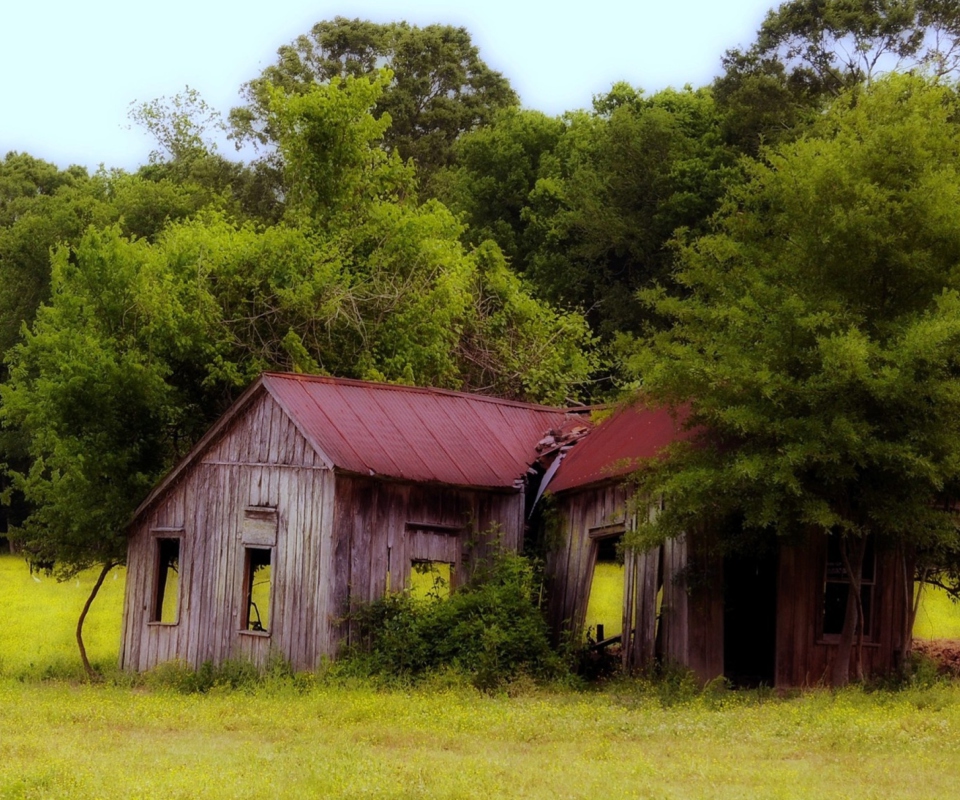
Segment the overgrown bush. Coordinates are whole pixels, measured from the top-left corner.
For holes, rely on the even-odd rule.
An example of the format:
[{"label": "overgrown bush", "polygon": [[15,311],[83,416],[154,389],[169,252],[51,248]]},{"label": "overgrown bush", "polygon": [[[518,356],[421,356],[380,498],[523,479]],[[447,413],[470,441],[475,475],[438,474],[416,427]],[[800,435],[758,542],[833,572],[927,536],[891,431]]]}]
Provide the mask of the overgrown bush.
[{"label": "overgrown bush", "polygon": [[500,553],[483,569],[474,574],[470,581],[447,598],[416,598],[406,593],[390,594],[356,612],[354,616],[363,644],[347,656],[354,665],[375,674],[403,678],[418,678],[440,670],[453,669],[466,673],[477,688],[491,689],[524,675],[540,679],[555,679],[565,673],[562,659],[550,648],[547,627],[535,600],[537,584],[535,567],[529,559],[510,553]]}]

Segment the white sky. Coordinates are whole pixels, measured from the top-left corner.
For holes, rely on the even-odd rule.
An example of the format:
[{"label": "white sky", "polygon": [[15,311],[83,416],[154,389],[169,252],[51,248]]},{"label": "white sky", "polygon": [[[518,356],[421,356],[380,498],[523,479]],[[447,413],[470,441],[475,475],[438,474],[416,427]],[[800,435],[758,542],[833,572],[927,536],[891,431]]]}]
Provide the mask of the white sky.
[{"label": "white sky", "polygon": [[618,1],[472,0],[455,4],[426,0],[234,0],[230,2],[203,0],[0,0],[0,156],[13,149],[64,165],[75,163],[132,169],[145,162],[153,143],[140,129],[127,129],[128,104],[175,94],[189,84],[224,115],[238,100],[238,87],[273,62],[277,47],[308,31],[314,22],[339,15],[385,21],[404,19],[419,26],[436,22],[467,26],[484,60],[509,78],[525,106],[553,114],[589,106],[592,97],[620,79],[650,91],[672,86],[707,84],[719,70],[720,57],[727,48],[749,44],[766,11],[780,0],[650,0]]}]

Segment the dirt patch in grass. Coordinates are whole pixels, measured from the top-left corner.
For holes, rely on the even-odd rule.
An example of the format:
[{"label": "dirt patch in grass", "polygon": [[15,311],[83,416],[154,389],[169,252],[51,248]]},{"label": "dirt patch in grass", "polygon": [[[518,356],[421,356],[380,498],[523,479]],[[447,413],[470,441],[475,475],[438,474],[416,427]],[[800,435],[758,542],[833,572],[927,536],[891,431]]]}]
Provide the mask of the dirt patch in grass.
[{"label": "dirt patch in grass", "polygon": [[913,645],[915,652],[933,660],[936,664],[940,673],[960,678],[960,639],[945,639],[931,640],[915,639]]}]

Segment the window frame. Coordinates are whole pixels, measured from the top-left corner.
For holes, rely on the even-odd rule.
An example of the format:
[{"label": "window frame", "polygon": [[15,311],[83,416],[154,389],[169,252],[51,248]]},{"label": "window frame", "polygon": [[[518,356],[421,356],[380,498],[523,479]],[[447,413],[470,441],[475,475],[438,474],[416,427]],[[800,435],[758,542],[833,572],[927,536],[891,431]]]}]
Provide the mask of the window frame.
[{"label": "window frame", "polygon": [[[151,530],[152,566],[147,625],[159,627],[174,627],[180,625],[184,593],[184,528],[156,528]],[[176,558],[177,564],[176,611],[172,621],[162,620],[162,606],[167,590],[167,576],[162,570],[163,546],[164,542],[177,542]],[[163,580],[160,579],[163,572]]]},{"label": "window frame", "polygon": [[[626,520],[621,522],[587,528],[587,540],[590,544],[587,565],[588,572],[585,578],[585,584],[582,605],[583,610],[580,616],[580,624],[581,636],[585,635],[588,629],[587,620],[597,565],[599,561],[600,550],[611,540],[619,539],[624,541],[628,528]],[[621,564],[624,568],[624,582],[622,590],[621,606],[626,595],[626,571],[625,564]],[[622,636],[622,632],[616,635]]]},{"label": "window frame", "polygon": [[[869,594],[869,601],[865,604],[863,626],[863,646],[879,647],[878,621],[879,617],[876,610],[878,558],[874,539],[868,537],[861,572],[861,597],[865,591]],[[817,644],[835,645],[840,642],[842,632],[826,632],[827,602],[826,597],[829,585],[846,586],[848,599],[851,583],[844,571],[843,578],[831,577],[831,563],[843,563],[830,561],[832,540],[829,536],[823,554],[822,580],[818,597]],[[867,573],[871,574],[869,579],[862,576]]]},{"label": "window frame", "polygon": [[[242,588],[239,627],[240,635],[269,638],[273,630],[274,581],[275,555],[275,547],[258,545],[243,545],[243,559]],[[267,615],[269,622],[269,627],[260,629],[250,628],[250,611],[253,604],[253,577],[257,565],[250,559],[253,551],[269,554],[267,564],[270,568],[270,580],[267,604]],[[258,617],[262,620],[262,615],[257,607]]]},{"label": "window frame", "polygon": [[[449,564],[448,596],[456,590],[461,569],[464,527],[434,522],[407,521],[404,526],[406,573],[400,577],[403,582],[402,587],[403,591],[410,591],[411,584],[410,576],[417,564],[428,563]],[[388,573],[391,568],[388,562]]]}]

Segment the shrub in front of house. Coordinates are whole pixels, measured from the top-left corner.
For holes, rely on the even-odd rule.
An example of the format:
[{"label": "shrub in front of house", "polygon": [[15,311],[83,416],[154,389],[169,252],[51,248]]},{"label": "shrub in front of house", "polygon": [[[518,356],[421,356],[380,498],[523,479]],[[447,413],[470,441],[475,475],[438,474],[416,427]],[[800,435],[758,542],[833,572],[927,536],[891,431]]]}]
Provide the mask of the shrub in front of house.
[{"label": "shrub in front of house", "polygon": [[499,554],[478,574],[446,598],[437,593],[420,598],[407,593],[390,594],[356,611],[354,617],[361,634],[361,643],[346,655],[349,663],[362,671],[389,677],[418,678],[452,668],[465,674],[480,689],[492,689],[524,675],[538,679],[555,679],[565,674],[564,662],[550,646],[547,626],[537,605],[536,596],[539,585],[533,563],[525,557],[505,552]]}]

